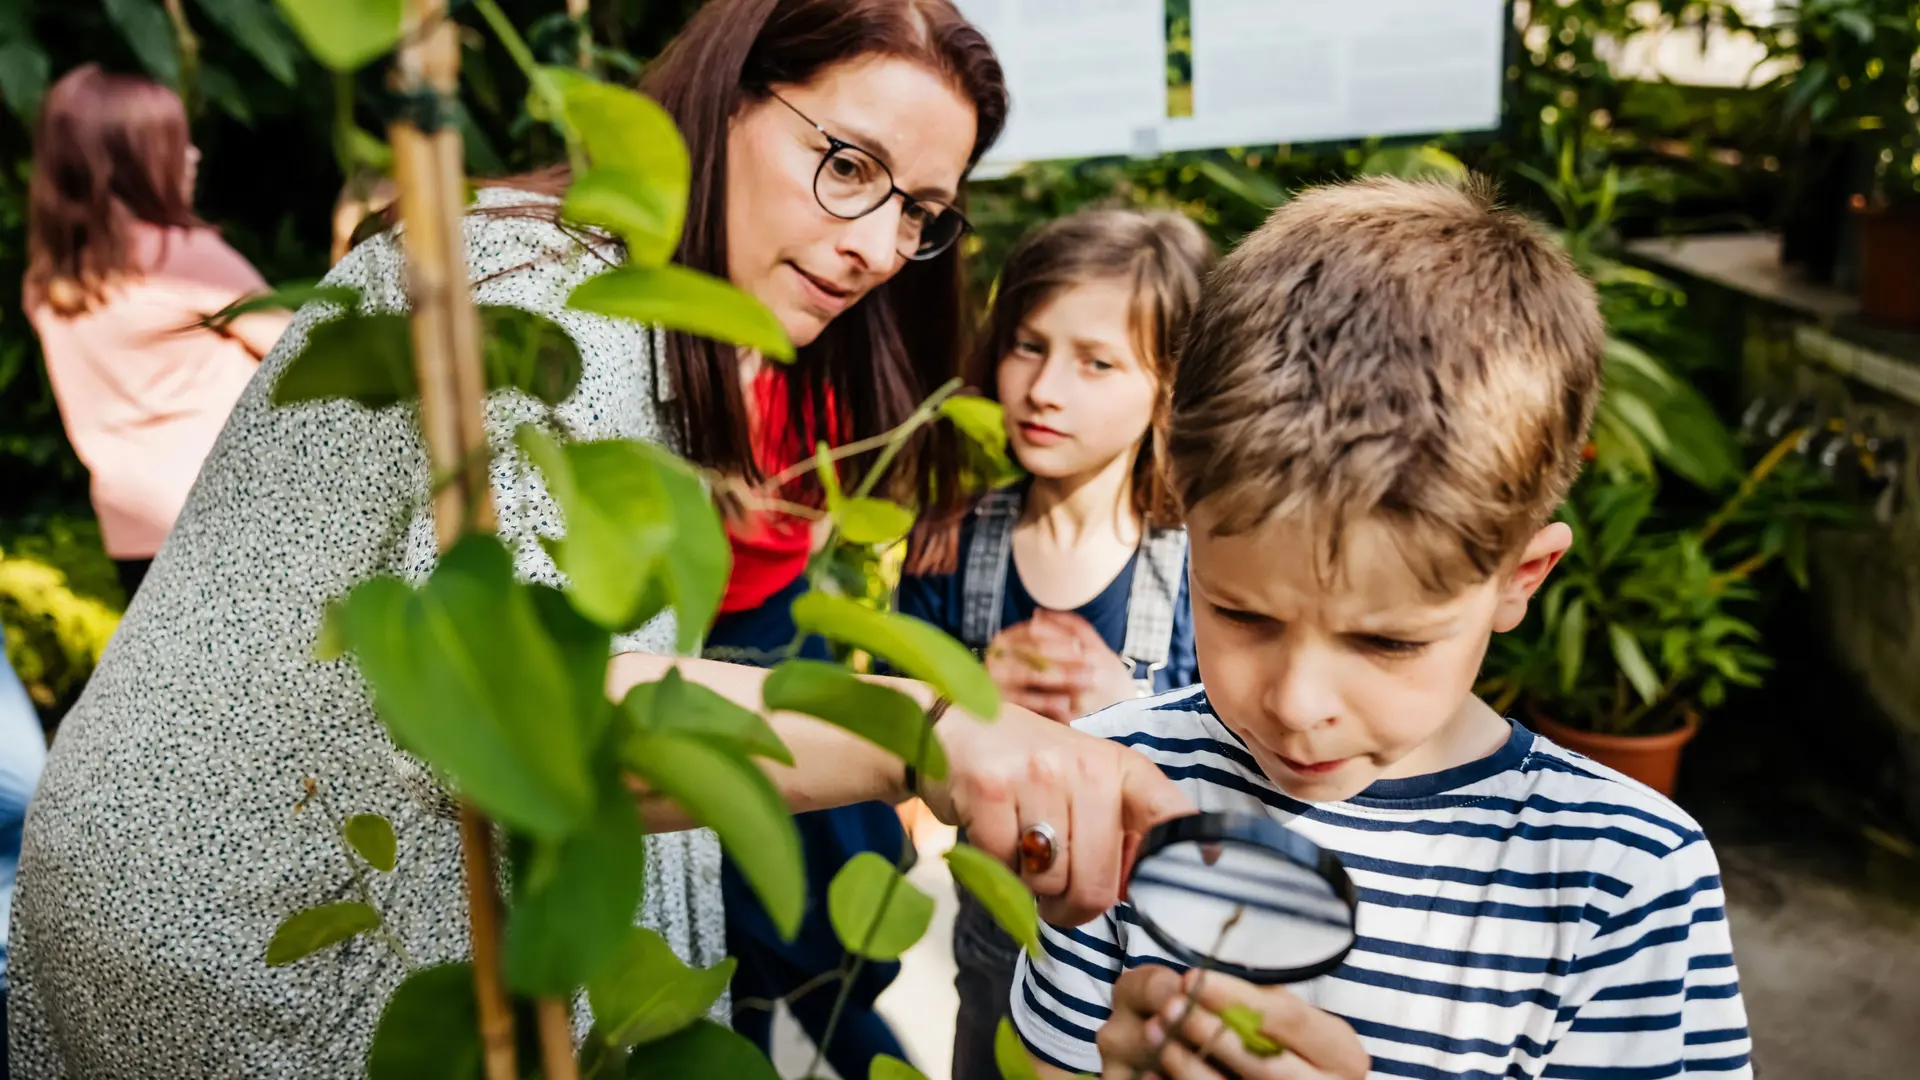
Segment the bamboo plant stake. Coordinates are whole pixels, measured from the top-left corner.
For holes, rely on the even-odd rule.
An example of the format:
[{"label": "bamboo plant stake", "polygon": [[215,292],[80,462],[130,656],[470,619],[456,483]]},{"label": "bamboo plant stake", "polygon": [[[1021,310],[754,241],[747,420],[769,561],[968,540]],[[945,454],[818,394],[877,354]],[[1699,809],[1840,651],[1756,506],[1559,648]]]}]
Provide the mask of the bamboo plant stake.
[{"label": "bamboo plant stake", "polygon": [[[409,0],[407,27],[396,70],[403,98],[412,105],[389,126],[404,239],[421,422],[434,482],[433,507],[437,542],[444,552],[470,527],[489,531],[495,523],[489,478],[484,406],[486,390],[478,322],[469,287],[461,224],[465,201],[462,143],[450,117],[460,62],[457,27],[446,15],[446,0]],[[460,827],[468,900],[476,1000],[487,1080],[516,1080],[518,1075],[511,1003],[504,984],[500,951],[502,912],[490,823],[471,805],[462,803]],[[574,1080],[577,1074],[566,1002],[543,999],[538,1005],[544,1069],[547,1080]]]}]

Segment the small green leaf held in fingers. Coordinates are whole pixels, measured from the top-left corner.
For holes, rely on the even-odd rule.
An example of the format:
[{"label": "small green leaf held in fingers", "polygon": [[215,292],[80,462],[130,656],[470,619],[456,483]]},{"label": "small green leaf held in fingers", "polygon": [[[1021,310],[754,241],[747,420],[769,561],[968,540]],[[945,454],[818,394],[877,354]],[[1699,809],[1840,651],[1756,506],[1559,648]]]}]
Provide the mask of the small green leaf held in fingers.
[{"label": "small green leaf held in fingers", "polygon": [[999,691],[982,666],[966,648],[930,624],[907,616],[875,611],[848,598],[813,591],[794,601],[791,610],[798,629],[846,644],[880,658],[907,676],[929,683],[965,711],[977,717],[991,719],[998,715],[1000,707]]},{"label": "small green leaf held in fingers", "polygon": [[1010,1019],[1002,1017],[996,1031],[994,1043],[994,1059],[1003,1080],[1039,1080],[1037,1071]]},{"label": "small green leaf held in fingers", "polygon": [[354,71],[388,51],[398,42],[402,28],[402,0],[278,0],[279,7],[304,44],[326,66],[336,71]]},{"label": "small green leaf held in fingers", "polygon": [[397,744],[422,758],[490,816],[535,836],[557,839],[571,832],[590,812],[594,798],[587,767],[587,738],[567,657],[545,626],[531,588],[516,581],[508,551],[492,536],[467,535],[446,552],[422,588],[417,590],[392,577],[377,577],[354,587],[341,608],[340,626],[372,693],[375,707]]},{"label": "small green leaf held in fingers", "polygon": [[391,823],[382,815],[370,813],[361,813],[348,818],[343,827],[344,837],[353,850],[373,868],[383,873],[389,873],[395,868],[397,855],[397,840]]},{"label": "small green leaf held in fingers", "polygon": [[729,984],[738,962],[730,956],[711,968],[694,968],[684,964],[656,931],[634,926],[614,956],[587,985],[591,1008],[608,1041],[622,1047],[648,1044],[676,1034],[704,1017]]},{"label": "small green leaf held in fingers", "polygon": [[427,968],[409,975],[394,992],[382,1012],[369,1049],[366,1074],[369,1080],[479,1080],[483,1054],[471,966],[464,961]]},{"label": "small green leaf held in fingers", "polygon": [[794,711],[826,720],[887,750],[904,761],[915,764],[920,774],[933,781],[946,779],[949,763],[938,739],[929,731],[925,711],[911,698],[892,688],[864,681],[843,666],[818,661],[789,660],[772,669],[763,686],[763,702],[768,711]]},{"label": "small green leaf held in fingers", "polygon": [[713,830],[767,911],[776,929],[789,941],[797,931],[805,904],[804,870],[798,835],[791,813],[767,776],[750,760],[720,743],[676,734],[632,732],[623,743],[621,759],[654,793],[672,800],[700,824]]},{"label": "small green leaf held in fingers", "polygon": [[869,1068],[868,1080],[928,1080],[923,1074],[906,1062],[888,1055],[881,1054],[874,1057]]},{"label": "small green leaf held in fingers", "polygon": [[292,963],[339,942],[373,929],[380,924],[380,915],[365,903],[352,901],[326,904],[294,913],[281,923],[267,946],[265,963],[271,968]]},{"label": "small green leaf held in fingers", "polygon": [[945,856],[955,880],[985,908],[996,923],[1035,958],[1040,957],[1039,919],[1036,905],[1030,890],[1008,867],[978,849],[966,844],[956,844]]},{"label": "small green leaf held in fingers", "polygon": [[723,280],[669,263],[658,267],[626,266],[591,277],[573,290],[567,304],[575,309],[685,332],[756,350],[768,358],[791,362],[795,350],[778,320],[760,301]]},{"label": "small green leaf held in fingers", "polygon": [[843,946],[852,954],[876,961],[894,961],[923,936],[934,914],[934,900],[905,879],[889,860],[870,850],[854,855],[836,874],[828,889],[828,912],[833,929]]},{"label": "small green leaf held in fingers", "polygon": [[620,705],[636,731],[681,735],[725,744],[742,756],[759,757],[793,766],[791,753],[762,715],[737,704],[707,687],[685,680],[677,668],[671,668],[661,680],[634,686]]},{"label": "small green leaf held in fingers", "polygon": [[1235,1005],[1222,1010],[1218,1015],[1225,1027],[1234,1033],[1248,1052],[1257,1057],[1273,1057],[1281,1053],[1284,1047],[1262,1031],[1263,1015],[1258,1011],[1245,1005]]}]

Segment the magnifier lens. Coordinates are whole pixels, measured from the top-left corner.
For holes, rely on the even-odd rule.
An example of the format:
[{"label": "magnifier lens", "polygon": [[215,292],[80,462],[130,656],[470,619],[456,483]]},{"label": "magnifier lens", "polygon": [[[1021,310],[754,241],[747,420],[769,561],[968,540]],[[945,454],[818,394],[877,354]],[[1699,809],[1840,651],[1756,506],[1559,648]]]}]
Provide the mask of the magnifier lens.
[{"label": "magnifier lens", "polygon": [[1286,841],[1270,847],[1246,838],[1173,840],[1150,851],[1137,864],[1128,890],[1131,905],[1151,934],[1190,963],[1206,958],[1217,966],[1269,984],[1310,977],[1342,957],[1354,941],[1354,910],[1344,890],[1344,872],[1324,868],[1318,849],[1269,820],[1257,834]]}]

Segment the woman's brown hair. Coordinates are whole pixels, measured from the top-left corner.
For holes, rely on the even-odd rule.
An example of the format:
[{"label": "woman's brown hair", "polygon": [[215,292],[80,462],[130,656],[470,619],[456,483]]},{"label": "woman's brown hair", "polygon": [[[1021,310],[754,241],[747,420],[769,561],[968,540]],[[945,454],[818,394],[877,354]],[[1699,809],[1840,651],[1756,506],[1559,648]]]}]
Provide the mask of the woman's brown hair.
[{"label": "woman's brown hair", "polygon": [[165,86],[142,77],[108,73],[90,62],[62,77],[46,94],[35,126],[28,203],[28,267],[23,287],[28,307],[43,302],[64,316],[86,311],[118,277],[140,273],[130,227],[135,220],[163,227],[203,227],[193,210],[185,178],[190,141],[186,114],[178,96]]},{"label": "woman's brown hair", "polygon": [[[1135,459],[1131,490],[1133,510],[1149,528],[1177,527],[1182,520],[1166,465],[1164,437],[1177,354],[1189,318],[1216,257],[1214,244],[1196,223],[1175,211],[1085,210],[1036,227],[1022,238],[1000,269],[993,305],[970,365],[969,382],[997,400],[997,366],[1013,348],[1022,324],[1061,290],[1096,281],[1117,281],[1126,284],[1130,298],[1128,316],[1136,351],[1156,385],[1156,403],[1145,446]],[[957,566],[957,519],[931,520],[916,535],[909,573],[945,573]]]},{"label": "woman's brown hair", "polygon": [[[691,155],[692,181],[684,231],[674,261],[723,278],[728,271],[724,207],[728,134],[732,118],[780,85],[806,83],[833,65],[864,57],[889,56],[921,64],[949,80],[975,108],[978,129],[969,164],[975,164],[1001,133],[1009,107],[1002,70],[989,44],[949,0],[714,0],[703,7],[648,69],[639,88],[664,106],[684,135]],[[970,325],[959,244],[934,259],[911,263],[828,325],[814,342],[800,349],[793,370],[786,431],[831,431],[849,441],[875,435],[904,422],[926,396],[960,372]],[[689,334],[671,333],[667,347],[681,446],[686,456],[703,465],[740,476],[757,477],[739,372],[731,347]],[[899,460],[890,493],[948,517],[959,498],[957,442],[947,425],[932,425]],[[550,192],[563,188],[568,176],[563,168],[512,184]]]}]

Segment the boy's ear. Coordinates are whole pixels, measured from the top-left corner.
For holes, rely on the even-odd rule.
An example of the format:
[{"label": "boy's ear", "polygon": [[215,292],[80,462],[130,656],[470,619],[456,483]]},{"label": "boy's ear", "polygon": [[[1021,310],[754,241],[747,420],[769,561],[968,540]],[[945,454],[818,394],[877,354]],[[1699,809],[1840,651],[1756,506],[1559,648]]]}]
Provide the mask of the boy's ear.
[{"label": "boy's ear", "polygon": [[1493,624],[1494,632],[1507,632],[1517,627],[1526,614],[1528,604],[1552,570],[1569,549],[1573,540],[1571,529],[1565,523],[1556,521],[1548,524],[1535,533],[1523,550],[1516,564],[1503,581]]}]

